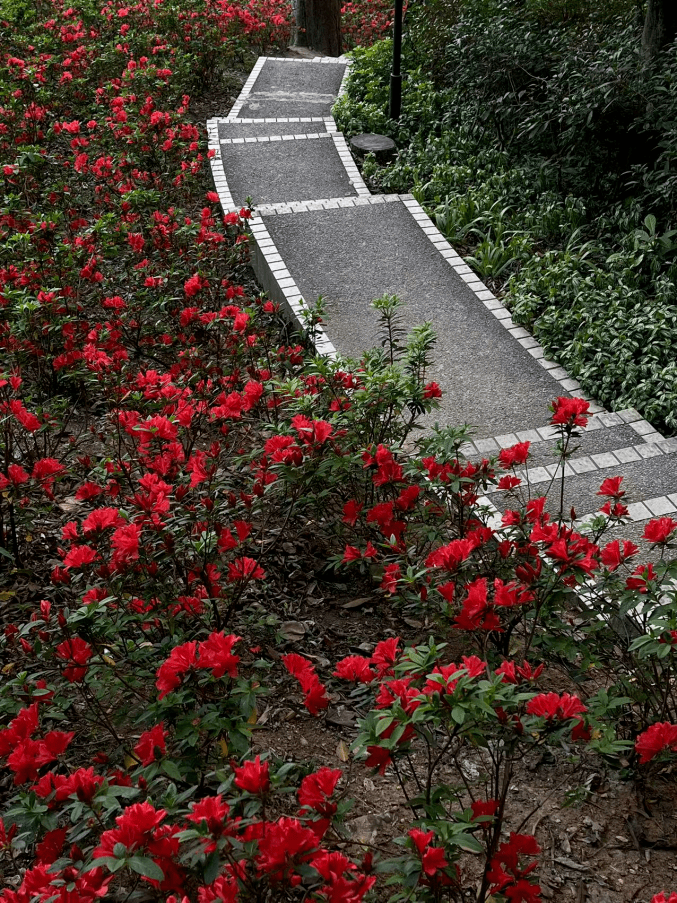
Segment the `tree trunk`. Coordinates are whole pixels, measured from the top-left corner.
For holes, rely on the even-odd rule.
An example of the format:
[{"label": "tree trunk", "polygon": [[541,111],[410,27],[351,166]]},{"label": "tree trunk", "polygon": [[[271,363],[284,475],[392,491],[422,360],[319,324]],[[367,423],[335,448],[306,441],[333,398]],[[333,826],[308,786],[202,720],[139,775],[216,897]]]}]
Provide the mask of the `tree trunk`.
[{"label": "tree trunk", "polygon": [[666,46],[672,42],[677,36],[677,2],[673,0],[648,0],[647,8],[642,39],[642,52],[645,60],[651,60]]},{"label": "tree trunk", "polygon": [[342,0],[297,0],[297,22],[299,29],[298,43],[324,54],[335,57],[341,55],[341,12]]}]

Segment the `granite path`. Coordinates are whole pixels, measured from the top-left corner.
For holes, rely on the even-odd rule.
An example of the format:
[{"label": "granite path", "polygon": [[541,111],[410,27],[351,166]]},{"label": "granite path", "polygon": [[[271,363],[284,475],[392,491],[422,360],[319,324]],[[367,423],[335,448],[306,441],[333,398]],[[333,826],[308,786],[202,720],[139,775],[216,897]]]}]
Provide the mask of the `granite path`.
[{"label": "granite path", "polygon": [[[471,424],[474,440],[464,448],[469,457],[495,454],[518,441],[530,440],[535,459],[529,474],[532,485],[552,480],[553,429],[548,426],[548,405],[556,396],[573,395],[586,398],[594,415],[567,468],[565,506],[574,506],[581,517],[595,513],[597,487],[606,476],[624,475],[632,523],[623,535],[640,538],[643,520],[677,512],[677,438],[665,439],[634,410],[607,412],[555,360],[549,360],[535,338],[511,320],[510,313],[447,242],[412,195],[373,195],[363,182],[343,136],[338,132],[330,110],[345,85],[349,62],[342,58],[297,59],[260,57],[229,115],[207,122],[213,174],[224,212],[238,210],[250,199],[254,206],[252,263],[262,287],[298,322],[304,302],[325,301],[324,327],[315,342],[318,354],[356,356],[376,342],[377,317],[369,302],[389,292],[405,301],[405,325],[431,321],[438,337],[430,378],[440,383],[445,397],[435,418],[442,424]],[[488,498],[499,511],[507,504],[497,491]]]}]

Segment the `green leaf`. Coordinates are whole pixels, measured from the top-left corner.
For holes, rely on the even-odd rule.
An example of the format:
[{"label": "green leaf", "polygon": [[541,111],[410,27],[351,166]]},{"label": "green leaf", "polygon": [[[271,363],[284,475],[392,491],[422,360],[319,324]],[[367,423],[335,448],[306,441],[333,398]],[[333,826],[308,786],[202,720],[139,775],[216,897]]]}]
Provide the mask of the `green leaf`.
[{"label": "green leaf", "polygon": [[483,853],[483,845],[474,836],[464,833],[451,838],[452,843],[464,851],[475,853]]},{"label": "green leaf", "polygon": [[164,880],[164,874],[161,868],[149,857],[137,856],[133,856],[125,860],[130,868],[142,876],[156,881],[160,881]]},{"label": "green leaf", "polygon": [[203,880],[205,885],[208,885],[214,882],[220,871],[220,857],[218,851],[214,850],[207,858],[203,872]]},{"label": "green leaf", "polygon": [[390,726],[394,720],[392,716],[386,716],[379,720],[376,726],[376,736],[381,736]]},{"label": "green leaf", "polygon": [[173,780],[180,781],[182,780],[182,775],[176,763],[171,760],[164,760],[161,767],[163,772]]},{"label": "green leaf", "polygon": [[453,706],[451,714],[453,721],[460,725],[464,723],[466,715],[465,711],[462,707],[458,706]]}]

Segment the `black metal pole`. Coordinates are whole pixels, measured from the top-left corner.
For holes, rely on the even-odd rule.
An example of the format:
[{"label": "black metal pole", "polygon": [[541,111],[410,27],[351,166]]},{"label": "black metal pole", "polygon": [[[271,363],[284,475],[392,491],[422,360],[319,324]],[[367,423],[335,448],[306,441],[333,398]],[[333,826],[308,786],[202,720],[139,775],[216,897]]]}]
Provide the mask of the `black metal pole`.
[{"label": "black metal pole", "polygon": [[395,5],[395,10],[393,44],[393,66],[390,81],[389,112],[389,117],[394,120],[399,119],[401,111],[402,81],[401,68],[402,33],[403,7],[403,0],[396,0]]}]

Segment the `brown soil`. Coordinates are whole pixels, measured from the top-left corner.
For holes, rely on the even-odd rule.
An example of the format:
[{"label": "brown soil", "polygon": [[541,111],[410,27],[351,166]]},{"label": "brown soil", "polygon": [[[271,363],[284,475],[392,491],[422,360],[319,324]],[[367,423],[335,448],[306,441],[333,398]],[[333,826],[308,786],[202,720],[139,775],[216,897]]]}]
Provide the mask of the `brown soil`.
[{"label": "brown soil", "polygon": [[[653,894],[677,887],[677,830],[675,810],[677,791],[671,769],[654,775],[644,787],[592,755],[572,766],[565,748],[548,748],[538,758],[521,761],[511,783],[505,831],[534,832],[542,850],[537,874],[544,900],[583,903],[650,903]],[[345,774],[340,786],[345,798],[355,800],[345,826],[346,836],[358,845],[369,844],[391,855],[395,850],[391,839],[404,834],[414,819],[395,775],[389,768],[383,777],[346,754],[358,731],[358,720],[365,713],[346,692],[335,691],[328,711],[317,719],[306,713],[294,682],[279,670],[280,692],[269,697],[260,714],[254,737],[255,752],[268,752],[283,760],[342,768]],[[349,586],[324,582],[298,557],[290,542],[283,551],[291,552],[285,585],[280,585],[274,613],[268,609],[269,635],[257,634],[274,658],[287,651],[299,651],[312,659],[322,680],[329,678],[336,659],[348,654],[369,654],[376,641],[395,635],[411,645],[426,641],[430,631],[418,621],[401,619],[380,592],[365,585]],[[572,690],[563,674],[553,667],[544,674],[546,689]],[[469,855],[462,864],[471,900],[479,865],[478,858]],[[468,774],[475,774],[482,769],[481,751],[467,752]],[[462,638],[455,635],[449,658],[473,651],[462,647]]]}]

